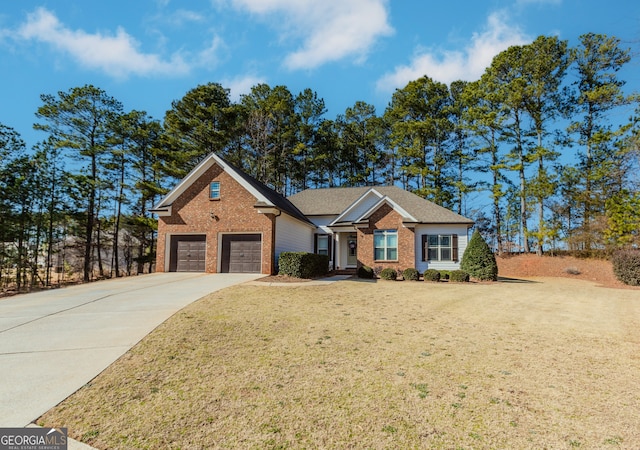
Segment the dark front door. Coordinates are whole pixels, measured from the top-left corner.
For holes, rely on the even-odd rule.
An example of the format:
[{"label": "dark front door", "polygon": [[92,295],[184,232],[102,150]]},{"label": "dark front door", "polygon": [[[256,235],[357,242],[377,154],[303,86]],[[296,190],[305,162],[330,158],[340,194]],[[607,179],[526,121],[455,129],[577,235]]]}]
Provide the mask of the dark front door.
[{"label": "dark front door", "polygon": [[261,273],[262,249],[261,235],[257,234],[239,234],[237,235],[223,235],[222,262],[221,271],[231,273]]},{"label": "dark front door", "polygon": [[204,272],[206,260],[206,236],[202,235],[194,235],[192,236],[174,236],[172,239],[172,250],[170,267],[170,271],[183,272]]}]

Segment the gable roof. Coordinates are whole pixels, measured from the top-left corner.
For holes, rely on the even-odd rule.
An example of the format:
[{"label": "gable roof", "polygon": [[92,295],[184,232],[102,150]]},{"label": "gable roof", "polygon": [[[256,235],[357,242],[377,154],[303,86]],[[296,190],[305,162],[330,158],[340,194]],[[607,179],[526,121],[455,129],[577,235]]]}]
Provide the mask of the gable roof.
[{"label": "gable roof", "polygon": [[171,212],[171,206],[176,199],[190,186],[211,167],[215,164],[219,165],[222,169],[254,196],[257,200],[256,207],[274,207],[290,216],[303,222],[312,225],[302,212],[286,198],[233,165],[214,153],[211,153],[202,161],[154,206],[150,211],[161,215],[166,214]]},{"label": "gable roof", "polygon": [[[463,224],[472,225],[474,221],[455,213],[396,186],[381,186],[377,187],[364,187],[309,189],[293,195],[287,198],[303,213],[308,216],[334,215],[341,216],[361,199],[372,191],[379,194],[382,203],[387,199],[388,203],[409,221],[412,217],[417,223],[440,224]],[[367,211],[359,220],[367,218],[373,211]]]}]

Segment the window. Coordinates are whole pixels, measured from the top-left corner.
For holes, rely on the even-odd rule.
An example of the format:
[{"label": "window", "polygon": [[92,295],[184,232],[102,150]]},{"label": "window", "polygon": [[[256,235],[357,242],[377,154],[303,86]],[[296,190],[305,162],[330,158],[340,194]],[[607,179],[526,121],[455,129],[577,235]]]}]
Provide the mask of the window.
[{"label": "window", "polygon": [[329,256],[332,260],[332,240],[331,235],[325,234],[314,234],[314,253]]},{"label": "window", "polygon": [[327,235],[318,235],[317,238],[317,249],[316,253],[322,255],[329,255],[329,236]]},{"label": "window", "polygon": [[398,260],[398,251],[397,247],[398,239],[397,230],[374,230],[374,259],[379,260],[394,261]]},{"label": "window", "polygon": [[423,261],[458,261],[458,246],[457,235],[422,235],[423,251]]},{"label": "window", "polygon": [[219,199],[220,197],[220,182],[216,181],[210,183],[210,199]]}]

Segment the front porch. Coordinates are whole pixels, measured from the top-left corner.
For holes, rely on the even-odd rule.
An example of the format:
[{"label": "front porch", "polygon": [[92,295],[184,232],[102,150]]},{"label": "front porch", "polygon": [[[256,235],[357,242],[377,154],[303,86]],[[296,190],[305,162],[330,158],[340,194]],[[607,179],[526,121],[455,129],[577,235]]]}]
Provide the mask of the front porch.
[{"label": "front porch", "polygon": [[348,270],[356,270],[358,266],[358,242],[357,233],[354,231],[348,231],[346,232],[335,232],[334,237],[335,251],[334,255],[335,259],[334,264],[335,271]]}]

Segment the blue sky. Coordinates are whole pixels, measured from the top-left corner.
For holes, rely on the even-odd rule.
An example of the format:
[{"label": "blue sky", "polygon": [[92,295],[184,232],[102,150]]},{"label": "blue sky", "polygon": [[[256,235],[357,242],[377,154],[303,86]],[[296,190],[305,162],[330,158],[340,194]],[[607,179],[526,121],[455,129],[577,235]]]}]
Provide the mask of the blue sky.
[{"label": "blue sky", "polygon": [[[442,82],[477,79],[494,56],[511,45],[529,43],[539,35],[556,35],[574,45],[582,33],[593,32],[617,36],[637,54],[640,50],[640,3],[627,0],[511,0],[469,1],[349,0],[112,0],[105,2],[80,0],[4,0],[0,7],[0,65],[3,74],[0,89],[0,122],[17,130],[30,146],[46,137],[32,129],[41,94],[52,94],[89,83],[99,87],[122,102],[126,110],[144,110],[160,121],[173,100],[181,99],[187,91],[202,83],[217,82],[230,89],[234,100],[258,83],[287,86],[294,95],[306,88],[314,89],[329,107],[327,117],[332,119],[359,100],[372,104],[381,115],[395,89],[425,74]],[[621,73],[629,91],[640,91],[640,55]]]}]

